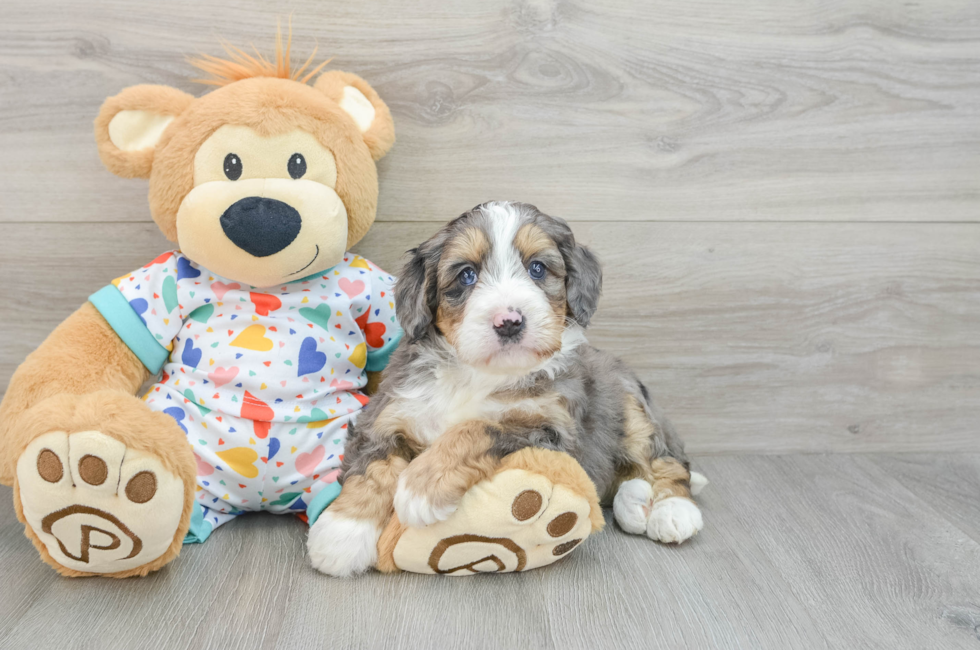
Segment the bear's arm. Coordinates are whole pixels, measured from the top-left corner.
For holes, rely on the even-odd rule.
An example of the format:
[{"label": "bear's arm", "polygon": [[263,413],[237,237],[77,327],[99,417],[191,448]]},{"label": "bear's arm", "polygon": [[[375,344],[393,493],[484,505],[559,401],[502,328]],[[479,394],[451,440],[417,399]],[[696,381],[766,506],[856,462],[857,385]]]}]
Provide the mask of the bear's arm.
[{"label": "bear's arm", "polygon": [[114,389],[133,395],[151,374],[140,360],[119,337],[92,304],[87,302],[58,326],[36,350],[29,355],[12,376],[0,407],[0,484],[12,485],[16,459],[10,457],[10,449],[18,449],[16,421],[19,415],[41,401],[54,395],[66,393],[79,395],[99,390]]}]

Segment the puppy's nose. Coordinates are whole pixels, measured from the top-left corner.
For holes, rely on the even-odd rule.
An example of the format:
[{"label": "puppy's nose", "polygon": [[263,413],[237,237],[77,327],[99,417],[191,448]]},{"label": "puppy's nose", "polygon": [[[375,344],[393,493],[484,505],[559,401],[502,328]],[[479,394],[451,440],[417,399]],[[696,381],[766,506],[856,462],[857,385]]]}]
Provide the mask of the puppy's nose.
[{"label": "puppy's nose", "polygon": [[518,312],[514,310],[497,313],[493,319],[494,329],[498,336],[504,339],[512,339],[516,337],[523,331],[525,323],[522,315]]},{"label": "puppy's nose", "polygon": [[301,228],[302,220],[298,211],[286,203],[274,199],[258,197],[246,197],[232,204],[220,217],[220,223],[225,234],[238,247],[256,257],[265,257],[276,253],[287,247],[297,236]]}]

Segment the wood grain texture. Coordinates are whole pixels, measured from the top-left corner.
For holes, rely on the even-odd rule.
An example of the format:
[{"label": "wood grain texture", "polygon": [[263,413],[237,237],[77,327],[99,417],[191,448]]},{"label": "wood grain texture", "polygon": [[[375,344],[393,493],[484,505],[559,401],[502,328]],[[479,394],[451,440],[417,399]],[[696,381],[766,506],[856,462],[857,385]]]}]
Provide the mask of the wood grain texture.
[{"label": "wood grain texture", "polygon": [[100,167],[92,140],[91,123],[103,99],[134,83],[165,83],[199,94],[186,55],[219,52],[218,38],[270,50],[276,14],[293,14],[297,54],[310,50],[316,41],[335,67],[357,72],[369,80],[392,107],[400,139],[381,167],[382,192],[379,215],[382,220],[439,220],[490,198],[525,199],[576,220],[799,220],[976,221],[980,202],[980,4],[969,0],[916,3],[863,0],[793,3],[667,0],[663,2],[537,0],[336,2],[247,0],[166,2],[36,0],[0,4],[0,221],[147,221],[143,183],[115,181]]},{"label": "wood grain texture", "polygon": [[[577,235],[598,253],[605,266],[605,292],[589,336],[592,343],[625,358],[658,397],[693,453],[820,451],[980,450],[980,256],[980,224],[714,224],[585,222],[574,224]],[[0,263],[0,299],[6,308],[0,323],[0,388],[4,388],[12,370],[54,327],[98,288],[145,263],[170,246],[151,224],[9,224],[5,229],[9,251]],[[356,251],[396,274],[403,260],[401,252],[430,236],[441,223],[378,223]],[[45,241],[44,264],[38,262],[33,244]]]},{"label": "wood grain texture", "polygon": [[[465,578],[372,574],[352,580],[335,580],[312,571],[305,558],[305,526],[293,518],[251,514],[218,530],[206,544],[185,547],[181,556],[163,571],[143,580],[62,579],[40,562],[13,515],[8,488],[0,488],[0,607],[0,648],[97,647],[104,650],[140,647],[191,648],[538,648],[572,650],[583,648],[810,648],[975,649],[979,637],[968,624],[980,611],[979,546],[935,508],[944,490],[936,478],[952,462],[980,474],[980,456],[821,455],[772,457],[711,457],[697,464],[713,481],[700,498],[707,528],[687,545],[669,548],[622,532],[612,523],[567,560],[527,574]],[[928,489],[919,495],[905,489],[887,464],[908,461],[920,465]]]},{"label": "wood grain texture", "polygon": [[[670,549],[609,527],[566,561],[529,574],[456,580],[405,575],[338,581],[316,574],[305,561],[305,525],[261,514],[242,517],[150,579],[121,581],[62,579],[40,562],[13,514],[10,489],[0,487],[0,647],[197,648],[670,648],[976,648],[980,637],[980,341],[980,4],[973,0],[897,3],[886,0],[830,0],[820,3],[539,0],[438,1],[180,0],[166,2],[33,0],[0,4],[0,392],[17,364],[90,293],[170,247],[149,220],[145,182],[114,179],[98,161],[90,127],[101,102],[130,84],[163,82],[200,95],[185,55],[218,52],[218,38],[271,50],[275,16],[292,13],[297,55],[319,43],[321,55],[370,81],[392,108],[399,140],[380,166],[379,222],[357,251],[395,273],[402,252],[475,203],[497,198],[522,199],[569,220],[605,261],[606,290],[590,339],[627,359],[662,402],[712,483],[702,497],[707,529],[688,545]],[[763,457],[707,454],[824,451],[878,453]]]},{"label": "wood grain texture", "polygon": [[929,502],[933,508],[975,541],[980,542],[980,458],[975,454],[961,454],[953,456],[895,454],[891,455],[876,455],[870,461],[896,478],[910,492]]}]

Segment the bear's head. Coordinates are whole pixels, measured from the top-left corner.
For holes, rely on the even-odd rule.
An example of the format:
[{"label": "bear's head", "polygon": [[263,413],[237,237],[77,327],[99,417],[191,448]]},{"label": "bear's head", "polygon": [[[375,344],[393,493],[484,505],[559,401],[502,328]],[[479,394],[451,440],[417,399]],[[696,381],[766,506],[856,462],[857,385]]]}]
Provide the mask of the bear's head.
[{"label": "bear's head", "polygon": [[219,276],[265,288],[306,277],[337,265],[346,251],[364,236],[375,219],[378,194],[376,162],[394,143],[394,128],[390,112],[374,90],[358,76],[340,71],[323,72],[312,86],[306,83],[320,68],[303,75],[309,62],[296,72],[290,72],[288,45],[285,54],[279,46],[276,63],[229,48],[231,61],[208,57],[195,64],[216,77],[208,82],[220,88],[198,98],[168,86],[138,84],[105,101],[94,124],[100,157],[109,170],[122,177],[148,178],[151,215],[163,233],[191,259]]}]

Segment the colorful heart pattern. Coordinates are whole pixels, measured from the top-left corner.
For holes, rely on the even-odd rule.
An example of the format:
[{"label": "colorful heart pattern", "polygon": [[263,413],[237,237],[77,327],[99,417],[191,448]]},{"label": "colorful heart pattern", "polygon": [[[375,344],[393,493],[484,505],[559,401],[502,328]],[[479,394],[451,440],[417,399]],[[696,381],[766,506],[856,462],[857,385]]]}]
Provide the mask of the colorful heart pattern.
[{"label": "colorful heart pattern", "polygon": [[239,371],[238,367],[233,366],[226,369],[220,366],[208,373],[208,377],[217,389],[218,388],[234,380]]},{"label": "colorful heart pattern", "polygon": [[267,352],[273,349],[274,345],[273,341],[265,336],[266,328],[261,325],[256,324],[249,326],[230,343],[231,346],[262,352]]},{"label": "colorful heart pattern", "polygon": [[317,325],[322,329],[329,332],[329,322],[331,315],[331,309],[329,305],[325,304],[320,304],[316,308],[304,307],[299,309],[299,315]]},{"label": "colorful heart pattern", "polygon": [[311,337],[307,337],[302,342],[299,353],[297,375],[300,376],[318,372],[326,365],[327,358],[325,354],[317,350],[317,342],[315,338]]},{"label": "colorful heart pattern", "polygon": [[171,353],[159,380],[144,397],[149,407],[167,414],[186,434],[195,454],[198,487],[196,497],[214,527],[245,511],[301,512],[321,489],[337,480],[348,426],[369,399],[360,392],[366,382],[365,368],[378,356],[387,356],[400,338],[392,292],[395,280],[363,258],[347,254],[339,264],[319,275],[263,290],[217,276],[176,252],[168,252],[142,268],[113,282],[153,338]]},{"label": "colorful heart pattern", "polygon": [[224,451],[220,451],[216,452],[217,457],[231,468],[235,472],[245,478],[254,478],[259,475],[259,471],[255,464],[259,457],[257,453],[254,449],[247,447],[237,447]]},{"label": "colorful heart pattern", "polygon": [[324,446],[316,446],[312,452],[306,453],[301,453],[296,456],[295,464],[296,470],[304,476],[309,477],[313,475],[319,467],[326,453]]}]

